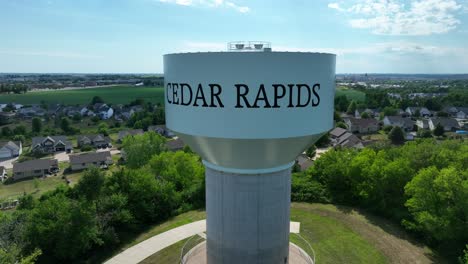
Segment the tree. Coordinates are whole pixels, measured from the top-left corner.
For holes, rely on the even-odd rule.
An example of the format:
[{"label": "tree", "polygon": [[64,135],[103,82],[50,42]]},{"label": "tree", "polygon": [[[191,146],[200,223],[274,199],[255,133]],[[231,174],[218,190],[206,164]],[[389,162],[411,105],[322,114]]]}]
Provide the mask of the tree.
[{"label": "tree", "polygon": [[147,164],[153,155],[157,155],[166,149],[165,143],[166,139],[158,134],[154,132],[148,132],[141,135],[136,135],[132,137],[125,137],[123,140],[122,147],[125,153],[127,166],[130,168],[139,168]]},{"label": "tree", "polygon": [[32,209],[26,230],[28,241],[31,246],[40,248],[44,251],[44,255],[49,255],[53,256],[57,259],[64,260],[56,262],[63,262],[68,259],[72,259],[85,252],[93,246],[102,244],[99,231],[97,220],[95,216],[95,208],[88,203],[76,201],[69,198],[59,191],[48,196],[43,196],[39,205]]},{"label": "tree", "polygon": [[35,133],[40,133],[42,129],[42,123],[41,119],[40,119],[36,117],[32,119],[32,132]]},{"label": "tree", "polygon": [[405,188],[405,192],[409,198],[406,203],[406,205],[413,216],[414,221],[406,221],[405,224],[408,228],[428,234],[439,242],[443,242],[445,246],[445,250],[452,250],[456,248],[458,252],[462,251],[465,244],[468,239],[468,225],[466,225],[466,220],[468,216],[468,170],[460,170],[454,167],[447,167],[440,170],[433,166],[423,169],[409,182]]},{"label": "tree", "polygon": [[94,96],[92,99],[91,104],[93,105],[99,103],[104,103],[104,100],[99,96]]},{"label": "tree", "polygon": [[343,122],[337,122],[336,125],[336,127],[341,127],[339,128],[347,129],[348,128],[346,124]]},{"label": "tree", "polygon": [[205,195],[204,168],[197,155],[180,151],[176,152],[163,152],[158,155],[156,155],[149,161],[149,165],[153,174],[164,181],[171,182],[174,186],[176,191],[181,194],[181,202],[183,207],[188,207],[192,206],[199,207],[204,207]]},{"label": "tree", "polygon": [[440,111],[436,113],[437,117],[448,117],[449,116],[447,112],[441,111]]},{"label": "tree", "polygon": [[434,129],[433,132],[434,136],[438,136],[439,137],[444,135],[445,131],[444,132],[444,128],[439,122]]},{"label": "tree", "polygon": [[354,114],[357,108],[357,105],[355,101],[353,100],[349,105],[347,109],[347,113],[350,114]]},{"label": "tree", "polygon": [[16,135],[26,135],[27,133],[26,127],[23,125],[18,125],[20,126],[16,126],[13,130],[13,133]]},{"label": "tree", "polygon": [[342,119],[339,112],[335,111],[334,112],[334,121],[336,122],[340,122],[344,120]]},{"label": "tree", "polygon": [[316,154],[316,147],[313,145],[306,150],[306,154],[309,158],[313,158]]},{"label": "tree", "polygon": [[431,138],[432,136],[432,135],[431,131],[430,131],[426,129],[419,129],[417,132],[417,136],[421,138]]},{"label": "tree", "polygon": [[319,148],[327,147],[330,142],[329,134],[327,133],[326,133],[323,135],[316,141],[315,146]]},{"label": "tree", "polygon": [[97,132],[106,136],[109,134],[108,131],[109,127],[107,123],[103,122],[99,123]]},{"label": "tree", "polygon": [[366,112],[362,112],[361,114],[361,118],[365,119],[369,119],[370,117],[370,115]]},{"label": "tree", "polygon": [[60,121],[60,126],[62,130],[66,133],[70,131],[71,130],[70,123],[68,119],[69,118],[63,117],[62,117]]},{"label": "tree", "polygon": [[413,116],[416,117],[420,117],[421,116],[420,111],[420,109],[416,109],[416,110]]},{"label": "tree", "polygon": [[403,131],[400,127],[396,126],[392,128],[388,136],[389,139],[393,144],[398,145],[403,144],[405,140],[404,132]]},{"label": "tree", "polygon": [[2,128],[2,132],[1,132],[3,137],[10,137],[13,133],[9,127],[5,126],[3,127]]},{"label": "tree", "polygon": [[335,109],[338,111],[342,112],[346,111],[350,103],[348,99],[345,95],[339,95],[337,96],[336,96],[334,101],[335,103]]},{"label": "tree", "polygon": [[96,200],[100,196],[102,187],[103,187],[105,179],[105,173],[98,168],[94,167],[86,170],[83,176],[76,185],[73,189],[74,193],[79,197],[84,197],[88,200]]}]

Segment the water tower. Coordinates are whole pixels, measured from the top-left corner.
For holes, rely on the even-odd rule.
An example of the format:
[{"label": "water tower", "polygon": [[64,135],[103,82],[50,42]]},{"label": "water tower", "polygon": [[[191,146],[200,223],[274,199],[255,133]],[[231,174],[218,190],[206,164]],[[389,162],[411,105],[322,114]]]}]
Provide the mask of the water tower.
[{"label": "water tower", "polygon": [[165,99],[167,127],[174,131],[187,144],[202,157],[206,170],[206,201],[207,223],[206,259],[208,264],[227,263],[288,263],[290,207],[291,169],[297,156],[333,126],[333,117],[335,86],[335,55],[322,53],[292,52],[273,52],[268,42],[237,42],[229,43],[227,52],[176,53],[164,55]]}]

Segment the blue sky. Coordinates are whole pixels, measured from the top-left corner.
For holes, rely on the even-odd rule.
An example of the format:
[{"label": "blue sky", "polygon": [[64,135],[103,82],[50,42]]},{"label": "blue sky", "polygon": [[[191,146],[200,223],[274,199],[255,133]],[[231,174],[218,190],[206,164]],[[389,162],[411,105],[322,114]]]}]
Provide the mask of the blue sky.
[{"label": "blue sky", "polygon": [[260,40],[272,42],[273,50],[332,52],[337,54],[337,73],[468,73],[468,0],[420,0],[416,1],[394,0],[287,0],[136,0],[0,0],[0,72],[146,73],[163,73],[162,54],[189,51],[214,51],[225,50],[227,42],[237,40]]}]

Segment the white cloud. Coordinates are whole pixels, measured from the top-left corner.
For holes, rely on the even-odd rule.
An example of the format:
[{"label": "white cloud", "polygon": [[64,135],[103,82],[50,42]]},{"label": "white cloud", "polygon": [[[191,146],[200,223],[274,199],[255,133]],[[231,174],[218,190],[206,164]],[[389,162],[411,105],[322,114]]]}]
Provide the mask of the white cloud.
[{"label": "white cloud", "polygon": [[241,13],[246,13],[250,11],[250,8],[246,6],[237,5],[236,3],[228,1],[220,0],[159,0],[159,2],[166,3],[170,3],[185,6],[201,6],[215,8],[221,7],[230,8],[235,10]]},{"label": "white cloud", "polygon": [[332,3],[328,4],[329,8],[351,15],[349,22],[352,28],[371,29],[374,34],[390,35],[426,35],[446,33],[456,28],[461,21],[455,17],[457,12],[461,11],[462,7],[456,0],[412,0],[409,5],[405,5],[402,0],[360,0],[347,7],[343,7],[338,3]]}]

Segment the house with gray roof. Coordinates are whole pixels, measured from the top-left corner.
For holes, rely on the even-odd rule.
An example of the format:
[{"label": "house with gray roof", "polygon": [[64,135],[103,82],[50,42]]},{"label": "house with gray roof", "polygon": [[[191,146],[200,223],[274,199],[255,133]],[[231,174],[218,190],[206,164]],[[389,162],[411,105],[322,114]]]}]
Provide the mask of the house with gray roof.
[{"label": "house with gray roof", "polygon": [[12,141],[9,141],[5,142],[1,142],[0,145],[0,159],[12,158],[15,157],[19,156],[22,152],[22,143],[19,141],[16,142]]},{"label": "house with gray roof", "polygon": [[172,138],[176,136],[175,134],[164,125],[153,125],[148,127],[148,131],[153,131],[165,137],[167,137]]},{"label": "house with gray roof", "polygon": [[69,153],[71,152],[73,148],[72,143],[68,140],[66,136],[48,136],[46,137],[33,137],[32,139],[32,143],[31,147],[32,151],[42,153],[53,153],[63,151]]},{"label": "house with gray roof", "polygon": [[468,119],[468,107],[457,107],[457,109],[456,118],[463,119]]},{"label": "house with gray roof", "polygon": [[125,137],[129,136],[142,135],[144,133],[143,129],[133,129],[131,130],[125,130],[119,131],[118,136],[118,142],[122,142]]},{"label": "house with gray roof", "polygon": [[18,180],[27,178],[38,177],[42,177],[55,172],[58,170],[58,163],[57,159],[37,159],[35,160],[31,160],[13,164],[13,171],[12,180]]},{"label": "house with gray roof", "polygon": [[110,147],[112,146],[110,138],[101,134],[96,134],[94,135],[81,135],[77,137],[77,141],[78,147],[88,146],[92,146],[98,148],[103,148]]},{"label": "house with gray roof", "polygon": [[401,128],[406,131],[412,131],[414,127],[415,123],[414,121],[409,118],[407,118],[399,116],[385,116],[383,120],[384,127],[385,126],[393,126],[393,127],[397,126]]},{"label": "house with gray roof", "polygon": [[106,168],[113,163],[112,157],[109,151],[104,151],[102,152],[94,152],[78,154],[69,156],[70,162],[70,167],[72,171],[83,170],[91,167]]},{"label": "house with gray roof", "polygon": [[348,128],[348,131],[354,133],[370,133],[377,132],[379,129],[379,125],[378,121],[372,118],[363,119],[352,118],[354,117],[349,117],[344,119],[345,122]]},{"label": "house with gray roof", "polygon": [[438,123],[439,124],[443,126],[445,131],[450,131],[455,130],[460,128],[459,124],[458,123],[454,118],[440,117],[438,118],[431,118],[428,120],[429,128],[430,130],[434,130]]},{"label": "house with gray roof", "polygon": [[428,117],[432,115],[431,111],[429,110],[425,107],[407,107],[405,110],[405,112],[412,116],[416,115],[418,111],[420,116]]}]

